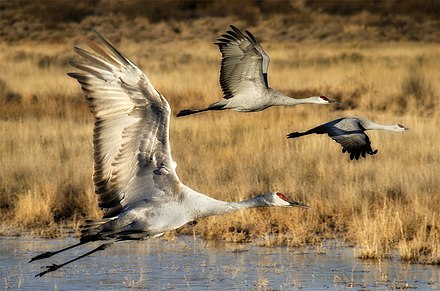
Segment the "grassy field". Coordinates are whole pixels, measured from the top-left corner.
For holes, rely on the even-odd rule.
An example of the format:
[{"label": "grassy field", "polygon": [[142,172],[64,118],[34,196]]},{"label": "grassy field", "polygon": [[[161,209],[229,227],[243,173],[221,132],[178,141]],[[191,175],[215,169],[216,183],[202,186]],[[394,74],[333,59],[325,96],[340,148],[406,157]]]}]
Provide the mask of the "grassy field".
[{"label": "grassy field", "polygon": [[[186,185],[215,198],[230,201],[240,200],[268,191],[278,191],[310,205],[311,209],[255,209],[203,220],[181,229],[176,233],[194,233],[205,238],[241,242],[253,241],[265,246],[319,244],[326,238],[339,238],[359,247],[359,257],[381,259],[391,256],[392,251],[397,249],[402,260],[440,264],[440,178],[440,152],[438,148],[440,57],[438,43],[403,41],[381,42],[355,41],[319,43],[315,40],[299,43],[288,38],[271,42],[269,33],[262,35],[255,33],[271,58],[269,85],[293,97],[302,98],[314,95],[324,95],[344,102],[337,106],[299,106],[292,108],[273,108],[257,113],[212,112],[171,120],[171,145],[179,176]],[[66,61],[75,57],[71,49],[73,45],[84,44],[86,35],[79,32],[76,38],[67,42],[41,42],[25,40],[12,46],[7,42],[0,43],[0,153],[0,235],[17,235],[25,232],[46,237],[66,235],[66,228],[77,230],[84,217],[97,217],[101,215],[94,196],[92,180],[92,118],[78,84],[65,75],[71,70]],[[210,39],[183,38],[164,40],[121,38],[115,40],[119,48],[143,69],[157,89],[168,99],[175,114],[182,109],[206,105],[222,98],[218,81],[220,54],[214,44],[214,37]],[[335,118],[349,115],[360,115],[385,124],[401,123],[412,129],[406,133],[368,132],[374,148],[379,148],[378,154],[358,161],[350,161],[348,156],[341,153],[340,145],[325,136],[313,136],[292,140],[285,138],[290,131],[301,131]],[[181,35],[191,35],[190,26],[185,26]],[[271,29],[255,27],[262,33]]]}]

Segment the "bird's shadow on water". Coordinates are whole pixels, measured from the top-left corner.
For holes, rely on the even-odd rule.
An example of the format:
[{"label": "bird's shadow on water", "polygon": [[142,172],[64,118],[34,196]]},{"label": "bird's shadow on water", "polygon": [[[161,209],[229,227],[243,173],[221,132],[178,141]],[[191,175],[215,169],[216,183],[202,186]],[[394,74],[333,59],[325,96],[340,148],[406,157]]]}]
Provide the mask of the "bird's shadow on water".
[{"label": "bird's shadow on water", "polygon": [[206,241],[196,237],[182,236],[173,240],[155,239],[117,243],[103,252],[99,252],[40,278],[34,278],[35,274],[41,272],[43,266],[60,263],[91,250],[98,245],[83,246],[57,255],[51,258],[27,264],[30,258],[42,252],[54,250],[78,242],[72,238],[49,240],[29,238],[0,238],[1,278],[5,288],[28,290],[43,289],[99,289],[126,288],[214,290],[219,289],[240,290],[265,289],[293,289],[300,288],[304,290],[323,289],[378,288],[406,288],[431,289],[440,288],[440,266],[408,264],[393,259],[379,262],[356,259],[354,249],[334,241],[327,242],[318,248],[314,247],[304,248],[278,247],[272,248],[260,247],[255,244],[236,244],[214,241]]}]

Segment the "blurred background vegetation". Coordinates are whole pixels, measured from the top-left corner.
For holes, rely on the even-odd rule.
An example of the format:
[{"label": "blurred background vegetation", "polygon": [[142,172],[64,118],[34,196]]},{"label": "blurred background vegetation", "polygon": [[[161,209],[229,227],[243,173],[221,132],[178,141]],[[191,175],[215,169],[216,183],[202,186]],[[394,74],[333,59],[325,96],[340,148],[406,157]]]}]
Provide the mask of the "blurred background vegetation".
[{"label": "blurred background vegetation", "polygon": [[[144,0],[87,0],[69,1],[1,0],[0,5],[1,41],[17,41],[25,39],[42,40],[61,40],[72,37],[78,28],[87,29],[91,27],[108,26],[118,27],[123,26],[139,26],[139,22],[153,23],[168,22],[172,27],[171,31],[177,35],[183,30],[172,23],[181,21],[192,22],[206,18],[217,18],[232,17],[240,20],[248,26],[257,24],[266,19],[277,18],[266,25],[275,25],[281,21],[281,25],[276,25],[278,35],[285,37],[293,37],[297,42],[316,37],[321,40],[332,37],[336,40],[340,39],[334,36],[347,31],[334,29],[339,25],[351,23],[378,31],[368,36],[383,40],[388,39],[397,40],[401,39],[439,41],[439,0],[368,0],[358,1],[324,0],[293,0],[289,1],[265,0],[221,0],[217,1],[183,0],[164,0],[160,1]],[[218,27],[215,22],[209,24],[211,31],[216,33],[225,26]],[[295,31],[296,27],[309,33],[302,33],[298,36],[289,32]],[[136,31],[142,37],[149,32]]]},{"label": "blurred background vegetation", "polygon": [[[330,1],[229,1],[112,1],[108,0],[72,1],[25,1],[0,0],[0,235],[16,235],[26,233],[49,237],[66,235],[66,231],[77,230],[84,217],[100,217],[92,182],[92,136],[93,120],[78,84],[65,74],[72,70],[67,61],[78,58],[72,51],[73,45],[83,46],[93,27],[109,39],[144,71],[154,85],[169,101],[174,112],[187,108],[200,107],[218,100],[222,95],[218,81],[221,56],[213,42],[232,25],[253,32],[271,58],[269,84],[292,97],[301,98],[320,94],[343,101],[343,106],[274,108],[257,113],[218,112],[171,120],[171,144],[179,175],[184,183],[215,198],[234,201],[275,189],[313,206],[307,211],[285,211],[281,209],[251,210],[229,215],[209,218],[179,230],[184,233],[194,233],[205,238],[242,242],[263,240],[264,245],[289,245],[318,244],[326,238],[338,238],[361,247],[359,257],[380,259],[388,256],[397,247],[403,260],[440,264],[440,179],[440,152],[438,148],[440,73],[440,0],[400,1],[394,0]],[[360,115],[385,124],[400,122],[413,130],[404,134],[369,133],[373,146],[379,148],[379,155],[353,162],[340,153],[340,146],[323,136],[292,141],[285,138],[288,132],[305,130],[325,121],[348,115]]]}]

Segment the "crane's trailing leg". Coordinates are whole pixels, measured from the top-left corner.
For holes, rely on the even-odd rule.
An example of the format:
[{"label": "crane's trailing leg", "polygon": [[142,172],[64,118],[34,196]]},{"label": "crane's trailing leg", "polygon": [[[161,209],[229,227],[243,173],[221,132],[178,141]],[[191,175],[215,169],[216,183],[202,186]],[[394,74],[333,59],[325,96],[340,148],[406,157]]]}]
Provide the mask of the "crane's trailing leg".
[{"label": "crane's trailing leg", "polygon": [[[110,243],[105,243],[94,249],[80,256],[66,262],[62,264],[56,265],[58,264],[54,264],[50,266],[45,266],[46,270],[34,276],[37,277],[41,277],[46,274],[57,270],[64,266],[76,261],[80,259],[90,255],[98,251],[105,250],[115,242],[108,242]],[[69,247],[70,248],[84,243],[79,243],[79,244]],[[61,252],[59,251],[57,252],[52,252],[55,253]],[[54,254],[52,254],[48,256],[52,256]],[[65,249],[61,250],[62,251],[67,249]],[[43,255],[47,253],[42,254]]]},{"label": "crane's trailing leg", "polygon": [[188,109],[182,110],[177,114],[177,118],[178,117],[190,115],[201,112],[212,110],[224,110],[224,104],[218,104],[218,102],[212,104],[208,107],[204,109]]},{"label": "crane's trailing leg", "polygon": [[68,250],[79,246],[87,243],[93,241],[101,240],[102,238],[98,235],[88,235],[90,236],[86,236],[82,237],[79,243],[72,245],[54,252],[46,252],[36,256],[30,259],[29,263],[35,261],[51,257],[57,254]]},{"label": "crane's trailing leg", "polygon": [[89,242],[91,241],[82,241],[78,243],[62,249],[57,251],[51,252],[46,252],[36,256],[30,259],[29,263],[35,261],[51,257],[52,256],[65,251],[73,248],[84,244]]},{"label": "crane's trailing leg", "polygon": [[187,109],[180,111],[177,115],[177,117],[185,116],[193,114],[204,111],[206,110],[198,110]]}]

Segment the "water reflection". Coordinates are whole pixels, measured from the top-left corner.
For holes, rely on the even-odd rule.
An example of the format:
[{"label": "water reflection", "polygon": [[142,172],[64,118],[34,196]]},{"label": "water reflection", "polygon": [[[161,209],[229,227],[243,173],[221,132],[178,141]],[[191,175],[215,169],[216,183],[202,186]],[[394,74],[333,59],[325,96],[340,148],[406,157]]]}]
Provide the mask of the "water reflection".
[{"label": "water reflection", "polygon": [[46,289],[53,290],[117,289],[132,288],[159,290],[175,289],[180,290],[287,290],[297,289],[308,290],[357,290],[368,289],[383,290],[409,288],[421,290],[440,290],[440,266],[402,264],[395,260],[377,262],[360,260],[355,257],[353,249],[330,242],[323,246],[323,250],[281,247],[275,248],[264,248],[253,245],[242,245],[217,242],[208,242],[192,237],[179,237],[173,241],[156,239],[140,242],[127,242],[114,245],[108,249],[74,263],[58,271],[39,278],[33,278],[45,264],[61,263],[96,247],[96,245],[84,246],[56,256],[52,258],[27,264],[30,258],[42,252],[54,250],[76,243],[76,239],[50,240],[15,238],[0,238],[0,270],[2,285],[6,288],[26,290]]}]

